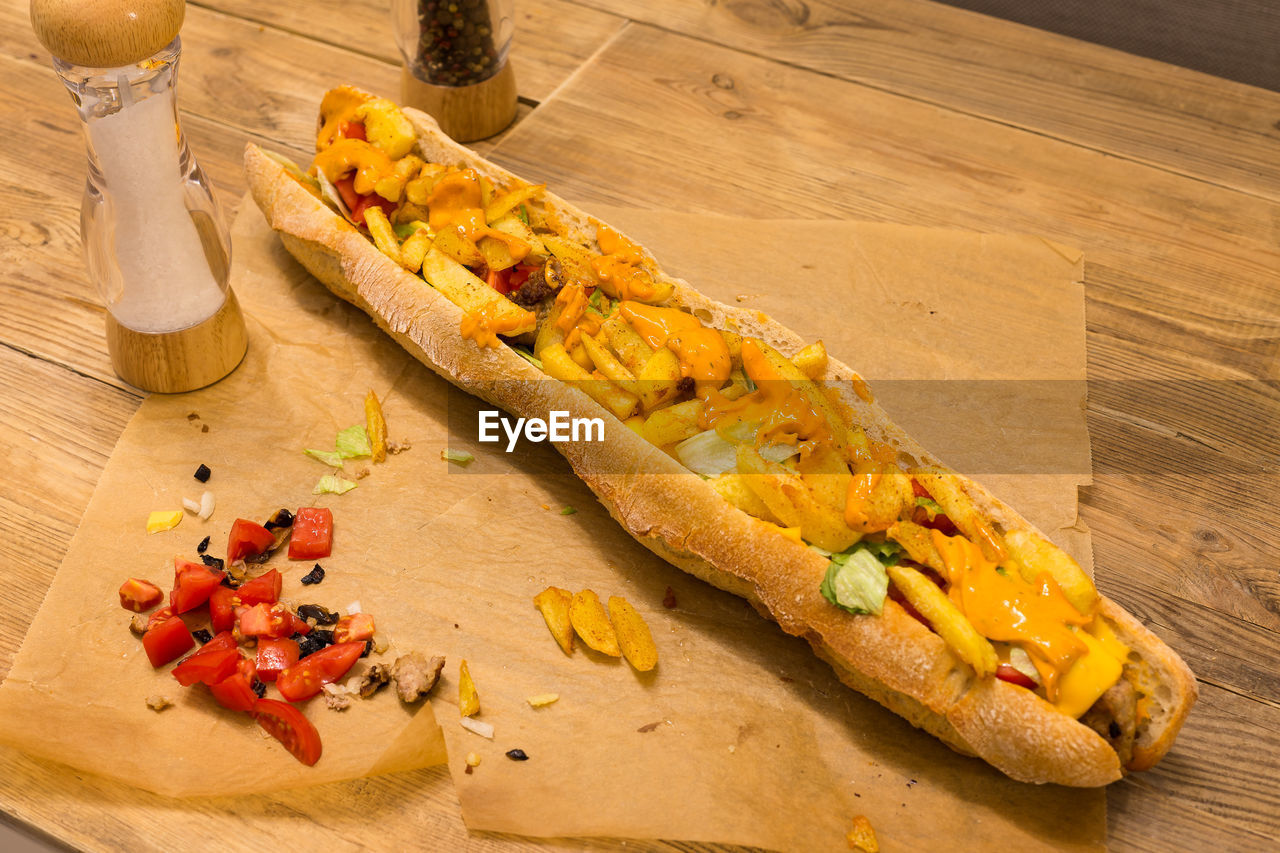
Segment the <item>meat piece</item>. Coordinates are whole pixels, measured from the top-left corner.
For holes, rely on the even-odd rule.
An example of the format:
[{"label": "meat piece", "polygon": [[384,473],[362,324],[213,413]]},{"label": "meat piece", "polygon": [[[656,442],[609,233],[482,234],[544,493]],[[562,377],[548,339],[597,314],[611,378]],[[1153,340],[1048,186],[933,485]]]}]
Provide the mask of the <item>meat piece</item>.
[{"label": "meat piece", "polygon": [[508,295],[509,299],[517,304],[527,308],[535,306],[549,296],[557,292],[565,283],[563,268],[557,259],[551,257],[544,267],[534,271],[519,289]]},{"label": "meat piece", "polygon": [[404,703],[415,703],[425,696],[435,687],[445,662],[442,656],[433,656],[429,660],[417,652],[411,652],[395,660],[391,672],[396,684],[397,693]]},{"label": "meat piece", "polygon": [[130,631],[137,636],[142,637],[146,632],[149,621],[149,617],[144,614],[138,614],[132,617],[130,624]]},{"label": "meat piece", "polygon": [[1136,713],[1137,693],[1132,683],[1122,677],[1115,685],[1108,689],[1079,720],[1102,736],[1116,751],[1122,766],[1127,766],[1132,759],[1136,725]]},{"label": "meat piece", "polygon": [[343,711],[350,707],[353,698],[345,685],[335,683],[325,684],[322,690],[327,708],[336,711]]},{"label": "meat piece", "polygon": [[357,684],[357,689],[361,698],[369,698],[392,679],[392,667],[382,663],[376,663],[364,675]]}]

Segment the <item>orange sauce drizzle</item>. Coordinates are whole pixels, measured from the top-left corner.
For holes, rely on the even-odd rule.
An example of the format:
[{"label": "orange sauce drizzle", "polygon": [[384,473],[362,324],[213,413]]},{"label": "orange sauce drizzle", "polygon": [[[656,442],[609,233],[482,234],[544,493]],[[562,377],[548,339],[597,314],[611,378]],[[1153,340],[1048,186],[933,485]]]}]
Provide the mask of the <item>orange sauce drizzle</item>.
[{"label": "orange sauce drizzle", "polygon": [[692,315],[679,309],[650,306],[639,302],[627,300],[621,302],[619,308],[622,317],[655,350],[665,346],[675,352],[680,362],[682,376],[694,378],[695,382],[718,388],[728,381],[732,368],[732,360],[726,343],[718,331],[706,327]]},{"label": "orange sauce drizzle", "polygon": [[1016,569],[1003,570],[984,556],[980,547],[961,536],[949,537],[936,530],[932,534],[934,544],[942,556],[950,585],[948,595],[980,634],[992,640],[1017,643],[1027,652],[1040,675],[1050,702],[1057,701],[1058,678],[1079,658],[1088,653],[1088,647],[1070,628],[1088,624],[1094,616],[1080,614],[1048,573],[1037,575],[1034,584],[1027,582]]},{"label": "orange sauce drizzle", "polygon": [[643,255],[640,247],[608,226],[601,224],[597,230],[597,239],[602,255],[591,259],[590,265],[596,277],[606,292],[620,300],[647,300],[652,298],[656,291],[653,279],[642,267]]},{"label": "orange sauce drizzle", "polygon": [[323,173],[330,182],[335,182],[353,169],[357,172],[353,187],[357,193],[364,194],[371,192],[378,179],[395,168],[390,159],[383,151],[363,140],[351,138],[343,138],[337,140],[315,156],[314,167]]},{"label": "orange sauce drizzle", "polygon": [[482,203],[482,195],[479,175],[474,169],[466,168],[446,175],[436,183],[428,197],[428,225],[437,232],[454,227],[463,238],[473,243],[485,236],[505,243],[512,258],[518,262],[527,257],[531,248],[525,241],[492,228],[487,225]]},{"label": "orange sauce drizzle", "polygon": [[460,326],[460,332],[464,338],[474,340],[480,348],[497,348],[501,345],[498,334],[508,334],[518,328],[533,322],[533,314],[527,310],[520,314],[510,314],[499,317],[495,310],[500,304],[495,301],[487,304],[477,311],[468,312],[463,316]]},{"label": "orange sauce drizzle", "polygon": [[867,513],[869,501],[874,490],[882,479],[882,474],[876,470],[864,473],[858,473],[854,475],[849,484],[844,512],[845,523],[856,530],[864,530],[869,522],[869,518]]},{"label": "orange sauce drizzle", "polygon": [[739,423],[755,422],[762,423],[755,440],[758,446],[768,443],[797,445],[803,454],[809,452],[819,444],[831,440],[830,430],[824,417],[813,408],[808,398],[795,388],[769,365],[756,342],[748,337],[742,343],[742,359],[745,372],[757,385],[756,390],[730,401],[710,386],[699,387],[699,395],[705,402],[699,424],[704,428],[714,428],[721,432]]}]

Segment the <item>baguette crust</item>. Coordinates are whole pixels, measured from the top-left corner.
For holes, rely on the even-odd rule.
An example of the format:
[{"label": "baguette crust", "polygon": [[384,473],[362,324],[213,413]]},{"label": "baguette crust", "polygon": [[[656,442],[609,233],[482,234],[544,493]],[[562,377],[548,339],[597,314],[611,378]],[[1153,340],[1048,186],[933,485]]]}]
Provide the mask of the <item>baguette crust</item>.
[{"label": "baguette crust", "polygon": [[[829,604],[819,592],[827,560],[725,501],[713,488],[611,416],[583,392],[546,376],[508,348],[481,349],[458,332],[463,312],[417,276],[403,270],[349,224],[303,188],[280,164],[251,144],[246,147],[246,171],[255,201],[292,255],[335,294],[356,305],[419,360],[453,384],[521,417],[543,417],[553,408],[577,417],[601,417],[607,425],[605,442],[557,443],[557,447],[618,522],[638,541],[674,565],[722,589],[741,596],[790,634],[805,638],[817,654],[833,666],[841,680],[966,754],[977,755],[1019,781],[1098,787],[1122,777],[1118,756],[1103,738],[1031,692],[996,679],[977,679],[937,636],[888,599],[881,617],[853,617]],[[1102,607],[1162,697],[1130,768],[1148,768],[1167,750],[1197,694],[1193,677],[1179,657],[1116,604],[1103,598]],[[796,334],[761,314],[721,305],[675,279],[672,303],[689,309],[707,324],[758,337],[789,355],[802,346]],[[524,182],[445,137],[428,115],[405,109],[419,136],[420,152],[428,161],[469,166],[502,183]],[[891,422],[879,407],[856,397],[847,381],[838,386],[870,436],[895,446],[911,464],[941,464]],[[546,192],[546,206],[567,236],[591,242],[598,221]],[[974,501],[1007,530],[1033,527],[973,481],[961,480]],[[851,380],[855,371],[832,359],[825,380]]]}]

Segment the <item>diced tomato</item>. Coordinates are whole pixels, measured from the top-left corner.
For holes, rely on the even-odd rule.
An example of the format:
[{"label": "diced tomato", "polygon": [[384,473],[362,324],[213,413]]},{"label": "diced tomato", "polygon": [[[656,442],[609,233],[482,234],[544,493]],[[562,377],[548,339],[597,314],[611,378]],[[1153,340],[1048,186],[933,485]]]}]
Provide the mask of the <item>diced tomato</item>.
[{"label": "diced tomato", "polygon": [[215,700],[228,709],[236,711],[252,711],[256,703],[259,699],[252,686],[256,674],[254,661],[249,658],[241,658],[236,671],[218,683],[209,685],[209,689]]},{"label": "diced tomato", "polygon": [[503,295],[507,295],[515,289],[510,283],[510,269],[505,269],[501,270],[489,269],[486,276],[486,283],[492,289]]},{"label": "diced tomato", "polygon": [[160,667],[177,658],[195,645],[195,641],[182,619],[176,616],[171,617],[148,629],[142,639],[144,649],[153,667]]},{"label": "diced tomato", "polygon": [[276,686],[282,696],[289,701],[302,701],[316,695],[324,685],[342,678],[351,668],[363,652],[366,645],[362,642],[347,642],[329,646],[313,653],[280,673],[277,679]]},{"label": "diced tomato", "polygon": [[184,686],[189,686],[198,682],[212,684],[220,682],[236,671],[241,656],[237,648],[197,652],[178,664],[172,671],[173,676]]},{"label": "diced tomato", "polygon": [[913,509],[912,522],[931,529],[935,529],[948,536],[955,536],[958,531],[953,522],[944,514],[938,513],[930,520],[928,511],[923,507],[918,506]]},{"label": "diced tomato", "polygon": [[917,479],[912,478],[911,483],[914,497],[920,497],[932,499],[931,495],[924,486],[920,484]]},{"label": "diced tomato", "polygon": [[259,640],[257,648],[256,665],[258,678],[265,682],[274,682],[280,672],[298,662],[300,655],[299,643],[291,639],[278,639],[264,638]]},{"label": "diced tomato", "polygon": [[995,674],[997,678],[1007,682],[1033,690],[1037,688],[1038,684],[1034,680],[1024,673],[1009,664],[1003,663],[999,663]]},{"label": "diced tomato", "polygon": [[248,520],[239,518],[234,521],[230,534],[226,559],[229,564],[262,554],[275,542],[274,534],[263,526]]},{"label": "diced tomato", "polygon": [[354,174],[333,181],[334,185],[350,212],[352,221],[358,224],[364,224],[364,213],[369,207],[378,206],[389,216],[396,210],[397,204],[387,200],[374,193],[363,195],[357,193],[354,188]]},{"label": "diced tomato", "polygon": [[274,604],[278,601],[282,587],[282,577],[279,571],[274,568],[262,575],[246,582],[233,592],[242,605],[254,605],[260,603]]},{"label": "diced tomato", "polygon": [[362,197],[354,190],[354,174],[333,181],[334,185],[348,209],[353,211]]},{"label": "diced tomato", "polygon": [[214,590],[218,588],[224,576],[223,572],[214,571],[204,564],[187,560],[180,557],[175,557],[175,584],[170,596],[170,604],[176,613],[187,612],[206,602]]},{"label": "diced tomato", "polygon": [[331,553],[333,520],[332,512],[329,508],[319,507],[303,507],[296,512],[289,547],[288,558],[296,560],[314,560],[328,557]]},{"label": "diced tomato", "polygon": [[238,603],[237,591],[225,586],[220,586],[212,592],[209,601],[212,631],[223,632],[229,631],[234,627],[235,621],[234,609]]},{"label": "diced tomato", "polygon": [[322,748],[319,733],[298,708],[276,700],[262,699],[257,701],[253,712],[256,722],[270,734],[282,743],[289,752],[304,765],[312,766],[320,759]]},{"label": "diced tomato", "polygon": [[227,649],[237,649],[238,645],[236,640],[230,630],[224,630],[217,633],[211,640],[206,643],[194,654],[199,655]]},{"label": "diced tomato", "polygon": [[125,609],[138,613],[148,610],[160,603],[164,597],[163,592],[155,585],[148,581],[136,578],[130,578],[119,588],[119,595],[121,606]]},{"label": "diced tomato", "polygon": [[152,613],[149,618],[146,631],[149,631],[157,625],[175,616],[175,612],[171,606],[166,605]]},{"label": "diced tomato", "polygon": [[294,629],[297,618],[285,605],[278,603],[272,604],[258,603],[239,614],[239,631],[244,636],[279,638],[288,637],[295,633]]},{"label": "diced tomato", "polygon": [[539,266],[521,263],[511,268],[508,280],[508,285],[511,292],[519,289],[526,283],[531,274],[539,268]]},{"label": "diced tomato", "polygon": [[344,616],[339,620],[333,631],[334,643],[341,643],[352,641],[362,641],[372,638],[375,632],[375,625],[373,615],[365,613],[358,613]]},{"label": "diced tomato", "polygon": [[344,120],[339,125],[338,135],[342,138],[367,140],[365,128],[363,122],[348,121]]}]

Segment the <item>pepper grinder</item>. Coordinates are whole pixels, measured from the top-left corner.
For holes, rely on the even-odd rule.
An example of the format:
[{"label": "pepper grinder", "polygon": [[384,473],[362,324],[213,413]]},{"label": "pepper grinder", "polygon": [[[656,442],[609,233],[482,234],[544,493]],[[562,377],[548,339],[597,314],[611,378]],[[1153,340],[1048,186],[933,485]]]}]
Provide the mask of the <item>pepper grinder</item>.
[{"label": "pepper grinder", "polygon": [[88,175],[81,211],[81,232],[86,266],[105,303],[107,340],[113,366],[120,378],[146,391],[183,392],[206,386],[232,372],[248,348],[245,326],[236,298],[228,285],[230,242],[208,181],[189,149],[177,117],[175,85],[181,46],[178,35],[185,13],[185,0],[31,0],[31,21],[37,37],[52,54],[54,67],[71,94],[83,124],[88,156]]},{"label": "pepper grinder", "polygon": [[393,29],[404,61],[401,78],[401,98],[404,105],[418,108],[432,115],[446,134],[461,143],[493,136],[514,121],[518,105],[515,77],[507,55],[514,31],[513,0],[392,0]]}]

